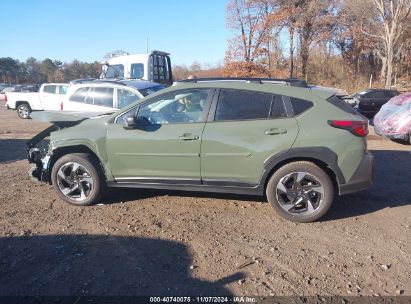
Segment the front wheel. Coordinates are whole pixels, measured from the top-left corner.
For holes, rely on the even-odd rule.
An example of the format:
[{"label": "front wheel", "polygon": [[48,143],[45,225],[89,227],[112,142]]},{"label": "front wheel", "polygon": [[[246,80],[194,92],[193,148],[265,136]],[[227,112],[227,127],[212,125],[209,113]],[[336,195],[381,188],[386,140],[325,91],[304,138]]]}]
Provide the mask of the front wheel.
[{"label": "front wheel", "polygon": [[28,119],[30,116],[31,111],[32,111],[29,105],[30,104],[24,103],[18,106],[16,110],[17,110],[17,114],[20,118],[24,119]]},{"label": "front wheel", "polygon": [[266,193],[269,202],[278,214],[279,213],[282,217],[295,222],[311,222],[319,219],[328,211],[332,204],[334,199],[334,189],[332,181],[325,171],[313,163],[304,161],[300,161],[287,164],[277,170],[272,176],[267,184]]},{"label": "front wheel", "polygon": [[52,169],[51,176],[52,184],[60,198],[69,203],[74,205],[83,206],[90,205],[96,202],[102,195],[105,185],[102,172],[97,161],[88,154],[82,154],[69,154],[64,156],[57,160]]}]

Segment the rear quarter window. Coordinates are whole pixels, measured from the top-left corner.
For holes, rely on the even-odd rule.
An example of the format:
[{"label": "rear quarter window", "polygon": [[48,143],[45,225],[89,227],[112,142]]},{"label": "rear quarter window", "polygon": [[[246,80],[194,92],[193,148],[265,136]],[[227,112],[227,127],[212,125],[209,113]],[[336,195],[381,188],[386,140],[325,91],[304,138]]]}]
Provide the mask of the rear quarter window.
[{"label": "rear quarter window", "polygon": [[337,96],[334,95],[327,99],[328,102],[347,113],[352,114],[358,114],[358,112],[353,108]]},{"label": "rear quarter window", "polygon": [[290,98],[290,99],[293,110],[294,115],[296,116],[306,111],[312,107],[313,105],[313,103],[309,101],[297,98],[291,97]]}]

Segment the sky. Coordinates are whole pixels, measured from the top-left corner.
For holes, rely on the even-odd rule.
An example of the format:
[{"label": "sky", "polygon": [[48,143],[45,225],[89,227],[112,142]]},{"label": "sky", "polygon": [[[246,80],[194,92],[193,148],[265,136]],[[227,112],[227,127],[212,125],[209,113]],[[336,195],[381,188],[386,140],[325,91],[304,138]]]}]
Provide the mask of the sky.
[{"label": "sky", "polygon": [[23,61],[32,56],[40,60],[47,58],[69,62],[75,59],[86,62],[101,61],[106,53],[116,50],[124,50],[132,54],[145,53],[147,40],[149,50],[159,50],[171,53],[172,65],[186,64],[188,66],[194,61],[214,66],[223,61],[227,44],[227,39],[232,35],[226,27],[225,18],[225,0],[110,0],[1,0],[2,21],[0,39],[0,57],[10,57]]}]

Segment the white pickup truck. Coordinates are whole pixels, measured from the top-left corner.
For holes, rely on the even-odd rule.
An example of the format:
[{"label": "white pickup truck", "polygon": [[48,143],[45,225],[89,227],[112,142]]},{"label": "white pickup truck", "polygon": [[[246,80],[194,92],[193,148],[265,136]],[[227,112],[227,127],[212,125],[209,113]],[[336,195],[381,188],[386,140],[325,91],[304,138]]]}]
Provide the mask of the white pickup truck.
[{"label": "white pickup truck", "polygon": [[32,111],[37,111],[48,110],[54,111],[61,110],[61,106],[70,85],[65,83],[48,83],[42,85],[39,90],[40,91],[35,93],[25,92],[10,92],[6,93],[5,101],[8,108],[17,110],[17,114],[20,118],[27,119]]}]

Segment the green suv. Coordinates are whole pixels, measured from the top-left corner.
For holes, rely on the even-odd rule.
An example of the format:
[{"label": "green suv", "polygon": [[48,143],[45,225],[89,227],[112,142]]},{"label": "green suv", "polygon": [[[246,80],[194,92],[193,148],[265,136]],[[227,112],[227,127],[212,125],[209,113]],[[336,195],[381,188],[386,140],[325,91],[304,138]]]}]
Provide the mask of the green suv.
[{"label": "green suv", "polygon": [[[303,81],[291,80],[219,78],[215,79],[196,79],[176,82],[173,86],[150,95],[116,112],[87,119],[86,115],[69,115],[47,112],[33,114],[34,118],[50,121],[54,124],[28,142],[30,163],[34,164],[30,174],[37,179],[52,183],[58,195],[68,203],[81,206],[97,203],[107,187],[148,188],[190,191],[201,191],[265,196],[274,209],[282,216],[295,222],[310,222],[318,219],[328,211],[336,195],[342,195],[363,190],[369,187],[372,179],[373,157],[367,150],[366,137],[368,130],[368,121],[330,92],[311,89]],[[44,139],[49,136],[49,145],[42,145]]]}]

